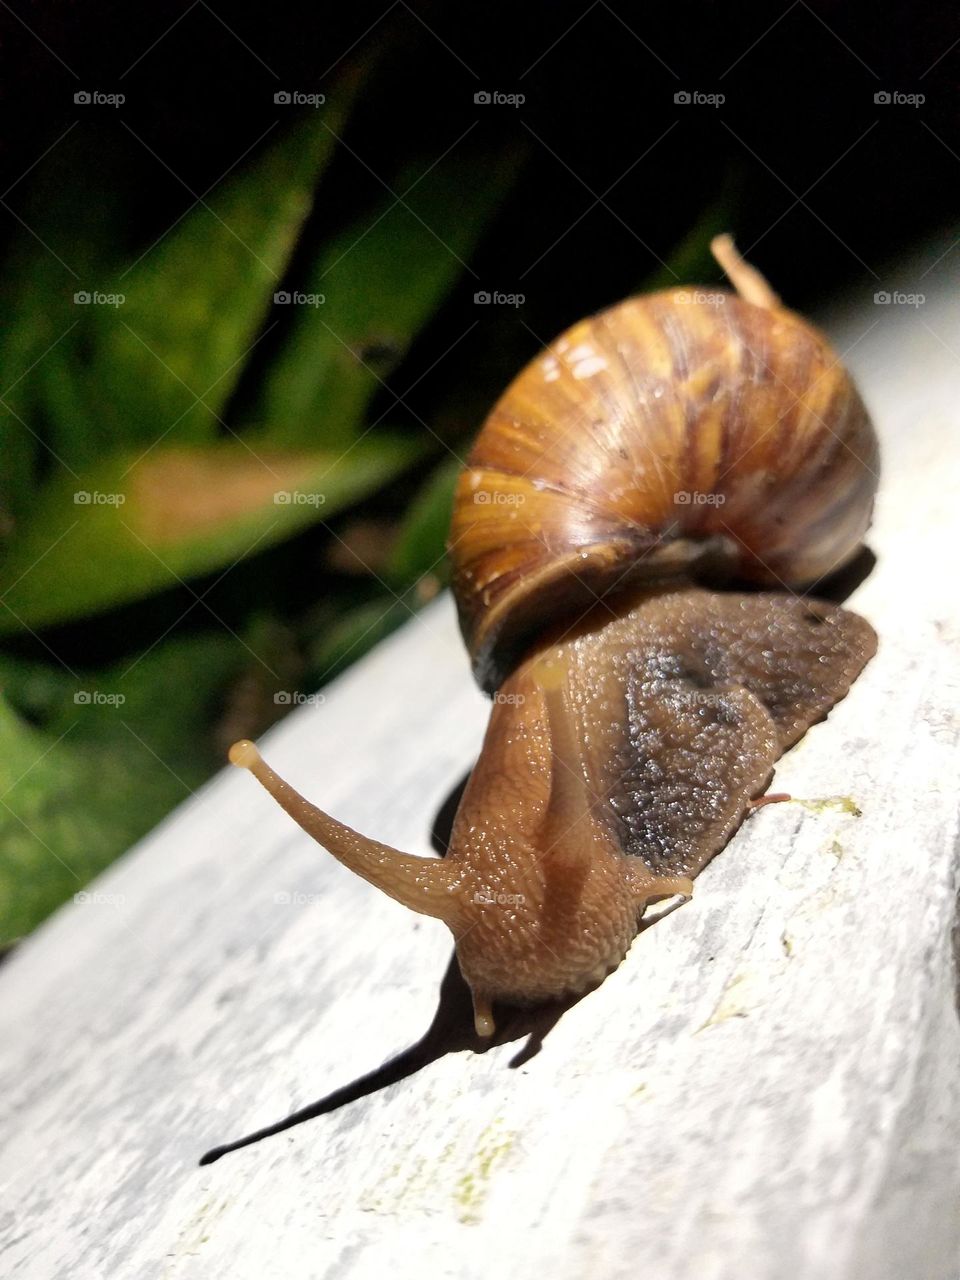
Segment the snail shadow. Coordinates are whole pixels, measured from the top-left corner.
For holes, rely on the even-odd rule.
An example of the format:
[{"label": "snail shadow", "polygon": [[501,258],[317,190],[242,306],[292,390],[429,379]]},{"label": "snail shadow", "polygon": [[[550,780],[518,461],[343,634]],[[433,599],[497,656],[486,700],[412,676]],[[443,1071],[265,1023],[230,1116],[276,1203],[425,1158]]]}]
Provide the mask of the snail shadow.
[{"label": "snail shadow", "polygon": [[[521,1067],[539,1053],[544,1039],[566,1010],[573,1006],[582,996],[530,1009],[497,1006],[497,1030],[491,1038],[480,1038],[475,1032],[471,994],[453,952],[440,986],[438,1001],[431,1023],[419,1040],[380,1066],[271,1125],[208,1151],[199,1161],[200,1165],[211,1164],[226,1154],[283,1132],[308,1121],[335,1111],[409,1077],[447,1054],[468,1051],[483,1053],[493,1047],[519,1040],[526,1040],[508,1064],[513,1069]],[[454,817],[467,781],[465,776],[447,797],[436,816],[431,837],[434,848],[443,856],[446,852]]]},{"label": "snail shadow", "polygon": [[849,597],[871,574],[877,562],[877,557],[868,547],[863,546],[855,556],[846,565],[817,584],[812,595],[842,606]]}]

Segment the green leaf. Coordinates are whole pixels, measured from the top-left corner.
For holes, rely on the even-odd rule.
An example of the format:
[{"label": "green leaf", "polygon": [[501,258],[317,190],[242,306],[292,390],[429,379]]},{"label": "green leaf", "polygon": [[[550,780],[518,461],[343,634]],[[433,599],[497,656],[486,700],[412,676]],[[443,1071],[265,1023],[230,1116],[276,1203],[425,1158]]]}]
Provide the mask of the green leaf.
[{"label": "green leaf", "polygon": [[126,298],[122,306],[91,308],[96,367],[113,371],[109,400],[111,438],[153,440],[158,432],[174,428],[177,440],[210,440],[218,435],[218,419],[238,379],[252,344],[271,312],[274,296],[311,204],[318,177],[329,159],[345,110],[342,102],[322,116],[316,112],[276,140],[213,193],[113,285]]},{"label": "green leaf", "polygon": [[412,586],[423,575],[432,574],[440,581],[446,580],[445,547],[450,527],[454,490],[462,465],[459,458],[451,456],[440,462],[412,501],[401,527],[387,567],[387,575],[391,583],[401,589]]},{"label": "green leaf", "polygon": [[423,175],[423,165],[402,175],[394,187],[402,202],[389,195],[378,209],[347,228],[322,250],[300,292],[324,297],[322,305],[287,307],[290,331],[281,353],[267,374],[253,420],[264,424],[270,440],[290,445],[321,437],[325,443],[347,443],[355,437],[365,408],[387,374],[396,367],[418,333],[465,269],[467,257],[507,190],[516,167],[516,156],[505,156],[478,174],[478,160],[451,157]]},{"label": "green leaf", "polygon": [[[323,115],[315,112],[285,133],[278,129],[253,155],[154,243],[131,252],[117,240],[123,184],[101,186],[99,168],[88,157],[72,134],[61,142],[64,190],[71,191],[70,207],[107,206],[100,223],[86,215],[68,235],[60,225],[65,200],[46,196],[30,223],[46,241],[46,221],[54,221],[51,238],[64,246],[62,256],[73,275],[37,242],[14,246],[17,288],[12,292],[16,319],[0,344],[0,378],[5,386],[19,378],[9,403],[34,431],[43,435],[53,453],[77,471],[127,443],[152,443],[169,432],[169,440],[203,442],[217,438],[220,416],[265,320],[311,204],[318,177],[330,157],[351,96],[345,88]],[[113,302],[75,302],[82,296],[108,298]]]},{"label": "green leaf", "polygon": [[[129,220],[129,186],[113,152],[104,153],[96,138],[80,127],[67,130],[26,183],[16,184],[6,197],[17,225],[0,274],[0,308],[5,318],[0,334],[0,498],[6,510],[15,515],[30,505],[32,482],[40,463],[49,463],[54,456],[44,442],[52,435],[51,413],[44,397],[43,362],[56,352],[80,317],[72,299],[84,278],[97,279],[113,269],[124,226]],[[95,196],[90,192],[91,182],[97,183]]]},{"label": "green leaf", "polygon": [[31,514],[21,522],[0,565],[0,577],[5,584],[0,632],[43,626],[90,614],[171,586],[179,580],[224,568],[349,505],[395,476],[423,452],[423,444],[407,435],[372,433],[345,452],[252,450],[232,441],[203,448],[159,448],[139,457],[115,456],[91,466],[76,478],[59,474],[37,495]]},{"label": "green leaf", "polygon": [[[1,946],[28,932],[57,905],[82,890],[88,881],[155,825],[175,803],[189,796],[218,763],[210,743],[209,721],[227,683],[248,658],[240,644],[230,634],[213,632],[184,639],[172,638],[145,655],[132,669],[126,664],[76,678],[59,668],[0,657],[4,696],[0,698],[0,942]],[[42,720],[42,729],[25,722],[17,707]],[[88,909],[111,910],[110,902],[92,902]]]}]

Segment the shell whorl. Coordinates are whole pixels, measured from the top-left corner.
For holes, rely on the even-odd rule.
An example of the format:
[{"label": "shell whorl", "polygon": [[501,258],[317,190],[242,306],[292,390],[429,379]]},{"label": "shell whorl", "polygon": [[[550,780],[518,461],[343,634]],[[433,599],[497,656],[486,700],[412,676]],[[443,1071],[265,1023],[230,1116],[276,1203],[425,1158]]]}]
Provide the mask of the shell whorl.
[{"label": "shell whorl", "polygon": [[734,294],[688,288],[632,298],[572,326],[524,368],[490,412],[458,482],[449,546],[460,621],[480,686],[493,692],[537,633],[550,623],[569,621],[616,588],[679,573],[690,577],[718,564],[741,580],[796,589],[817,581],[853,557],[869,524],[879,465],[876,438],[865,407],[839,357],[815,328],[779,304],[758,305]]}]

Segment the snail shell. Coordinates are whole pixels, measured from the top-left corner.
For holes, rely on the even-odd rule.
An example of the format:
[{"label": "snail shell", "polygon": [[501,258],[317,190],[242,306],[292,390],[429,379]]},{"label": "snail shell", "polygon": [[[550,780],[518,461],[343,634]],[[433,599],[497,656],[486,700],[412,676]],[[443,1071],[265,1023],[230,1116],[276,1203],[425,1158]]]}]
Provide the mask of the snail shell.
[{"label": "snail shell", "polygon": [[857,551],[869,522],[877,482],[878,452],[872,425],[853,381],[821,333],[770,295],[765,306],[725,292],[676,289],[630,299],[571,327],[525,367],[496,404],[481,431],[458,483],[449,546],[461,626],[480,685],[493,692],[545,620],[572,616],[616,588],[671,575],[708,576],[719,571],[746,581],[778,587],[806,587],[842,565]]}]

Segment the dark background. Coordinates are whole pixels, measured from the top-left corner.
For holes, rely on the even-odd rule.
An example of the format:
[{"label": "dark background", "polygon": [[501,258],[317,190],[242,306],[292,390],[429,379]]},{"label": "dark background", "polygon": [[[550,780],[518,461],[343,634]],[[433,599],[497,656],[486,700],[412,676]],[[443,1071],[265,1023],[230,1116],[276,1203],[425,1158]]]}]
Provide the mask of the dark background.
[{"label": "dark background", "polygon": [[[104,111],[80,119],[101,150],[105,180],[123,180],[139,195],[139,208],[129,230],[132,247],[162,229],[190,200],[183,183],[201,192],[279,116],[272,99],[278,86],[327,91],[346,63],[382,59],[349,124],[349,144],[376,174],[390,176],[403,155],[438,156],[470,123],[478,122],[471,146],[515,141],[529,150],[522,178],[477,263],[479,273],[513,283],[557,236],[568,235],[526,278],[530,304],[552,329],[613,298],[659,263],[617,219],[618,213],[661,258],[735,169],[738,189],[737,230],[744,244],[765,235],[754,257],[801,305],[889,254],[919,232],[953,215],[957,137],[958,20],[947,5],[749,4],[612,5],[355,3],[347,6],[233,4],[217,11],[200,2],[155,5],[34,3],[18,9],[33,35],[8,10],[0,13],[4,71],[0,99],[6,120],[0,161],[5,188],[80,114],[71,99],[77,88],[123,89],[123,117],[175,172],[175,177]],[[335,220],[376,181],[353,156],[340,156],[339,199],[324,215]],[[722,108],[676,108],[674,92],[693,88],[727,95]],[[485,88],[526,94],[522,108],[474,106],[473,93]],[[874,92],[894,89],[925,94],[923,107],[878,109]],[[628,173],[628,167],[675,121],[675,133]],[[608,197],[569,231],[572,221],[615,182]],[[806,209],[793,201],[814,185]]]}]

